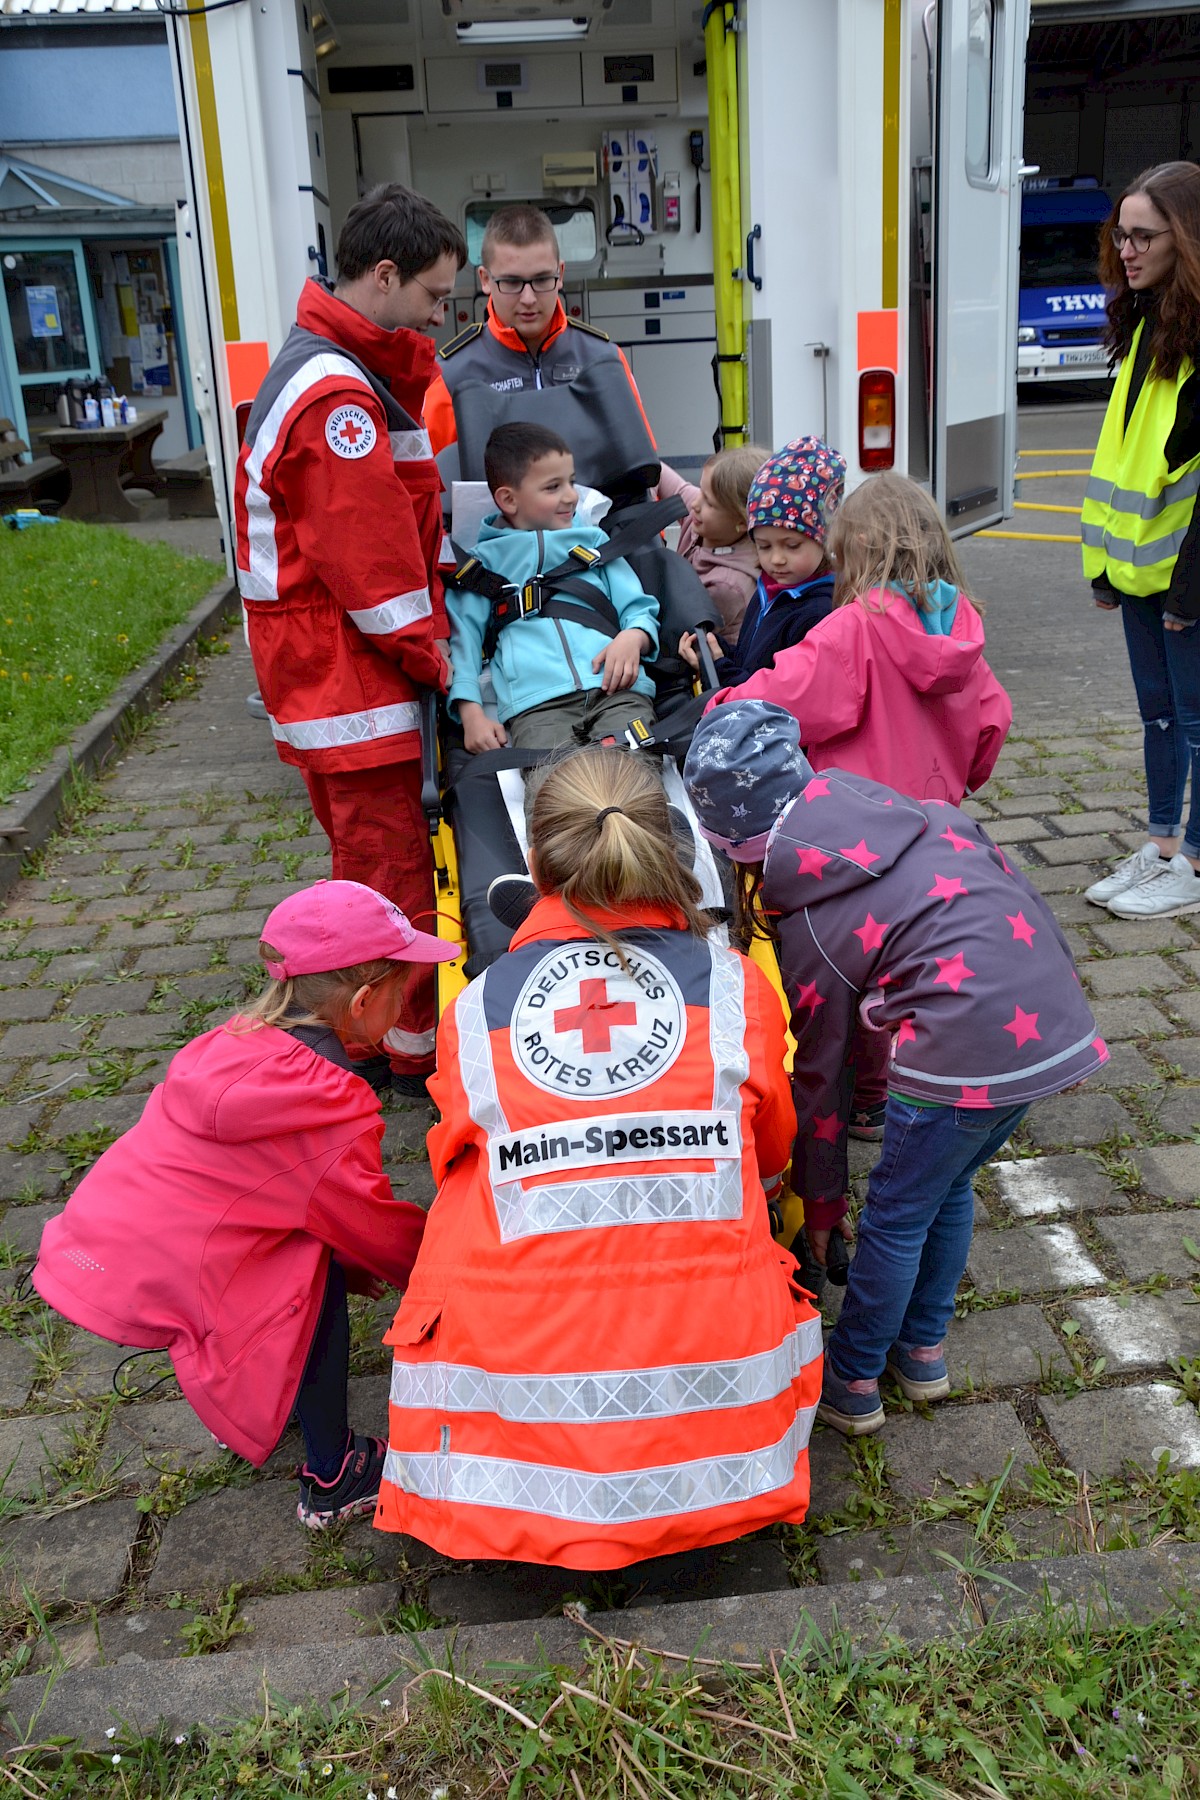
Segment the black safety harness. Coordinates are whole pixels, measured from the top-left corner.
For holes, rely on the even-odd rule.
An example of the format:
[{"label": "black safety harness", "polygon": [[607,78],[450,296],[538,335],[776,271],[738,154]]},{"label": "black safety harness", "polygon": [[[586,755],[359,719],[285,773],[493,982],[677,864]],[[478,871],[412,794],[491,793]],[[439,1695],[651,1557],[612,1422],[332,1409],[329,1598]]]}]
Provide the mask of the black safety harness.
[{"label": "black safety harness", "polygon": [[629,509],[629,522],[622,524],[622,514],[612,521],[607,541],[597,549],[574,545],[565,561],[521,584],[513,584],[452,542],[457,564],[452,580],[454,586],[479,595],[490,603],[490,615],[483,645],[484,660],[492,659],[501,632],[512,624],[533,617],[570,620],[614,639],[621,629],[619,617],[606,591],[586,577],[659,535],[665,526],[682,518],[687,509],[679,496]]}]

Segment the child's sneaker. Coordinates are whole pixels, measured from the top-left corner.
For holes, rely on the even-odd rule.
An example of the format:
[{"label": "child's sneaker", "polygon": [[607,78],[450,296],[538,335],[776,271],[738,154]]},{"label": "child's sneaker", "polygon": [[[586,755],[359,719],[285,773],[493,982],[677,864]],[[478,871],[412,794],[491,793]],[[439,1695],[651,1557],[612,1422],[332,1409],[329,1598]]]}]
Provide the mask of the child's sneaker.
[{"label": "child's sneaker", "polygon": [[495,877],[489,885],[487,892],[487,901],[489,909],[499,922],[514,931],[522,925],[540,896],[537,886],[527,874],[513,873]]},{"label": "child's sneaker", "polygon": [[377,1437],[351,1434],[341,1468],[336,1478],[330,1483],[322,1483],[304,1467],[299,1474],[300,1497],[297,1507],[297,1519],[310,1530],[323,1530],[336,1521],[373,1512],[377,1503],[387,1449],[385,1441]]},{"label": "child's sneaker", "polygon": [[895,1342],[888,1353],[887,1367],[908,1399],[915,1402],[930,1402],[946,1397],[950,1391],[950,1383],[944,1358],[944,1344],[929,1347],[905,1345]]},{"label": "child's sneaker", "polygon": [[876,1105],[860,1107],[856,1106],[852,1107],[848,1128],[848,1135],[859,1140],[877,1142],[882,1140],[884,1133],[886,1102],[882,1102]]},{"label": "child's sneaker", "polygon": [[886,1420],[880,1400],[877,1380],[844,1380],[833,1370],[827,1354],[825,1359],[821,1399],[817,1409],[817,1418],[830,1425],[845,1436],[866,1435],[878,1430]]}]

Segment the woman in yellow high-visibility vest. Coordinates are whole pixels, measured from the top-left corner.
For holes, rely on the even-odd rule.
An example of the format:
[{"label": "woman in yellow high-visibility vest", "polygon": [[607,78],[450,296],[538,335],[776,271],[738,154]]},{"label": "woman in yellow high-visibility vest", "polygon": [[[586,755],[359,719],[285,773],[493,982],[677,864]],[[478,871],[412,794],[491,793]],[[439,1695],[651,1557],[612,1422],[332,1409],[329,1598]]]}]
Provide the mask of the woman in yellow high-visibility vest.
[{"label": "woman in yellow high-visibility vest", "polygon": [[[1099,275],[1109,291],[1107,344],[1120,366],[1096,450],[1082,516],[1083,562],[1098,608],[1121,612],[1141,719],[1148,793],[1148,841],[1087,890],[1087,899],[1122,918],[1149,918],[1200,910],[1200,542],[1200,383],[1194,366],[1200,359],[1200,167],[1171,161],[1140,174],[1123,192],[1102,234]],[[1193,787],[1186,831],[1182,813],[1189,771]]]}]

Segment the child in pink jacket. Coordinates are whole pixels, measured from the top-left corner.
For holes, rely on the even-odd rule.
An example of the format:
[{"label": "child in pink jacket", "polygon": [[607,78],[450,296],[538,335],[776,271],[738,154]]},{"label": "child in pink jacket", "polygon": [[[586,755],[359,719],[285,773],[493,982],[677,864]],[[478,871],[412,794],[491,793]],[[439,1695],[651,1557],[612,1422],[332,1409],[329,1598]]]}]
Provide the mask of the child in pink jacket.
[{"label": "child in pink jacket", "polygon": [[735,688],[721,690],[713,701],[758,699],[780,705],[797,717],[804,751],[816,771],[832,766],[877,780],[919,800],[943,800],[955,805],[989,778],[1012,721],[1011,701],[985,660],[981,612],[965,594],[957,558],[938,511],[927,494],[908,478],[888,473],[869,479],[844,501],[831,526],[826,550],[837,572],[833,612],[814,627],[800,644],[779,653],[772,664]]},{"label": "child in pink jacket", "polygon": [[408,1280],[425,1224],[421,1208],[395,1200],[382,1168],[380,1101],[347,1056],[347,1047],[378,1044],[397,1021],[410,966],[452,959],[459,947],[417,931],[388,899],[356,882],[327,881],[287,898],[267,919],[259,952],[272,981],[258,1001],[179,1051],[135,1126],[106,1151],[43,1233],[33,1284],[51,1307],[88,1331],[121,1344],[168,1349],[184,1396],[219,1441],[258,1466],[266,1461],[295,1410],[306,1445],[297,1516],[310,1529],[375,1509],[386,1451],[383,1439],[350,1433],[347,1415],[349,1336],[347,1290],[374,1295]]}]

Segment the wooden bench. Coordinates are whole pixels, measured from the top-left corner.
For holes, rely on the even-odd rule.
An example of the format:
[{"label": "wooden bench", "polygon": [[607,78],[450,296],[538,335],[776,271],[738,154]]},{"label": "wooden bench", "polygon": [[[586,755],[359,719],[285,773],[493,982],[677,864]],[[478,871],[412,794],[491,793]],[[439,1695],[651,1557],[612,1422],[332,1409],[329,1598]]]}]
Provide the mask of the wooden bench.
[{"label": "wooden bench", "polygon": [[206,451],[200,447],[177,457],[159,462],[157,467],[166,487],[169,519],[181,519],[215,516],[217,512],[210,468]]},{"label": "wooden bench", "polygon": [[41,505],[58,506],[69,494],[70,477],[60,459],[52,455],[37,455],[27,463],[20,459],[29,453],[29,446],[19,437],[11,420],[0,417],[0,512]]}]

